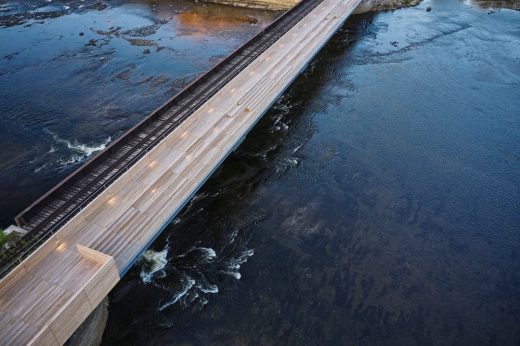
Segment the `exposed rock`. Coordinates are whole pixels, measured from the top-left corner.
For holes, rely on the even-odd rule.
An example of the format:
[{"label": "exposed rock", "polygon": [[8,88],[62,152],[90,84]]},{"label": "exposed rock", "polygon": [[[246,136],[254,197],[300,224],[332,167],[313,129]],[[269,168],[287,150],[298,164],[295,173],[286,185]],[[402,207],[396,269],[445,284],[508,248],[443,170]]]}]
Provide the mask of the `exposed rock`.
[{"label": "exposed rock", "polygon": [[[286,10],[291,8],[301,0],[206,0],[204,1],[218,3],[241,7],[258,8],[272,10]],[[415,6],[423,0],[364,0],[355,11],[356,14],[374,11],[390,10],[404,7]]]},{"label": "exposed rock", "polygon": [[286,10],[291,8],[299,2],[299,0],[206,0],[204,1],[229,5],[239,7],[256,8],[260,9],[275,10]]},{"label": "exposed rock", "polygon": [[381,11],[392,10],[401,8],[406,7],[410,7],[418,5],[423,0],[364,0],[357,8],[354,12],[354,14],[367,13],[365,12]]},{"label": "exposed rock", "polygon": [[69,339],[67,342],[67,346],[97,346],[101,344],[103,334],[108,317],[108,297],[106,297],[76,331]]}]

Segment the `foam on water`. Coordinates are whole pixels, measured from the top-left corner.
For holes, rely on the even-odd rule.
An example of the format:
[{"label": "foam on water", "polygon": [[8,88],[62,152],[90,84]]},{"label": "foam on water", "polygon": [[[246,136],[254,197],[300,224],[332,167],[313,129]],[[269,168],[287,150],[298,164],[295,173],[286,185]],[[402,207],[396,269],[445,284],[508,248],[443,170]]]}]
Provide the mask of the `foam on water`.
[{"label": "foam on water", "polygon": [[204,285],[198,284],[196,287],[201,291],[204,293],[212,293],[212,294],[220,292],[219,291],[218,286],[209,284]]},{"label": "foam on water", "polygon": [[249,249],[244,251],[243,251],[238,257],[230,259],[226,264],[226,269],[221,272],[228,275],[229,275],[233,277],[238,280],[241,278],[241,274],[239,272],[239,268],[240,270],[242,264],[246,262],[247,262],[248,258],[254,255],[254,251],[253,249]]},{"label": "foam on water", "polygon": [[[241,265],[246,262],[248,258],[254,254],[254,250],[246,250],[241,252],[236,257],[219,259],[219,256],[214,249],[207,247],[195,246],[190,248],[186,251],[170,259],[171,265],[167,271],[176,275],[166,275],[159,277],[153,273],[161,272],[167,262],[166,257],[167,253],[166,249],[161,252],[149,251],[145,252],[142,257],[148,263],[153,265],[146,270],[141,270],[141,277],[144,283],[153,282],[161,280],[160,287],[167,290],[173,296],[165,302],[161,302],[158,311],[162,311],[169,308],[176,306],[182,310],[191,306],[202,306],[208,303],[207,294],[215,294],[219,292],[218,286],[210,282],[215,279],[214,274],[222,273],[230,276],[238,280],[242,277],[239,272]],[[239,231],[235,229],[230,235],[226,242],[226,246],[233,243]]]},{"label": "foam on water", "polygon": [[168,247],[159,252],[151,250],[145,251],[141,256],[140,261],[144,262],[148,264],[141,269],[140,276],[144,284],[145,283],[151,283],[155,273],[163,270],[168,262],[167,258],[168,252]]},{"label": "foam on water", "polygon": [[111,137],[109,137],[104,141],[100,144],[90,146],[86,144],[80,143],[76,140],[72,142],[68,140],[59,137],[51,132],[53,138],[56,143],[61,144],[68,148],[70,150],[77,153],[85,158],[90,156],[94,153],[105,149],[107,145],[111,140]]},{"label": "foam on water", "polygon": [[[75,139],[71,141],[60,137],[48,129],[43,130],[52,137],[52,143],[48,151],[39,156],[38,159],[32,160],[31,162],[39,165],[33,169],[36,174],[44,169],[58,168],[56,169],[64,169],[77,164],[83,161],[95,153],[105,149],[111,140],[111,136],[100,143],[91,145],[81,143]],[[53,164],[49,164],[49,162],[53,162]],[[45,164],[40,163],[45,161]]]},{"label": "foam on water", "polygon": [[186,252],[176,257],[178,258],[182,258],[187,256],[193,253],[194,252],[199,252],[201,255],[197,262],[205,262],[213,260],[217,255],[215,251],[211,248],[201,247],[194,247],[190,249]]},{"label": "foam on water", "polygon": [[183,285],[181,289],[175,294],[171,300],[163,304],[159,307],[159,311],[162,311],[178,302],[179,300],[185,296],[186,296],[189,291],[195,284],[195,280],[192,279],[188,277],[188,278],[183,281]]}]

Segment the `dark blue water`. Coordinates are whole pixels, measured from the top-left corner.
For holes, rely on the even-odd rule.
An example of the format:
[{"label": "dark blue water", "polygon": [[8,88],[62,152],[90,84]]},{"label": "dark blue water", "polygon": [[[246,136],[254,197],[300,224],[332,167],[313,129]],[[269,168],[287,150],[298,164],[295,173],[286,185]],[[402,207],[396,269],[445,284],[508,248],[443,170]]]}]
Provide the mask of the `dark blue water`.
[{"label": "dark blue water", "polygon": [[[102,340],[105,345],[134,344],[257,345],[520,345],[520,75],[520,12],[508,9],[488,9],[484,2],[429,0],[416,8],[352,17],[234,153],[110,295],[109,321]],[[107,127],[98,139],[86,137],[97,145],[113,133]],[[118,116],[104,124],[117,123]]]}]

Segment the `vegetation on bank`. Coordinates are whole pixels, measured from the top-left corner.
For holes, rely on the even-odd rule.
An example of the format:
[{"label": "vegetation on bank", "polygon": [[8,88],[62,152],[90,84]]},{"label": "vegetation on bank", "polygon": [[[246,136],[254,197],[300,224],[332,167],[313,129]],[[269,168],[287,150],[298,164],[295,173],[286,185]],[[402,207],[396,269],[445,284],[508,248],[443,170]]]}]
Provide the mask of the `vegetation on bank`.
[{"label": "vegetation on bank", "polygon": [[6,244],[7,240],[7,236],[4,232],[4,230],[0,228],[0,248],[3,248],[4,244]]},{"label": "vegetation on bank", "polygon": [[3,250],[5,249],[7,244],[14,242],[20,239],[21,236],[16,232],[12,232],[8,234],[5,233],[5,230],[0,228],[0,249]]}]

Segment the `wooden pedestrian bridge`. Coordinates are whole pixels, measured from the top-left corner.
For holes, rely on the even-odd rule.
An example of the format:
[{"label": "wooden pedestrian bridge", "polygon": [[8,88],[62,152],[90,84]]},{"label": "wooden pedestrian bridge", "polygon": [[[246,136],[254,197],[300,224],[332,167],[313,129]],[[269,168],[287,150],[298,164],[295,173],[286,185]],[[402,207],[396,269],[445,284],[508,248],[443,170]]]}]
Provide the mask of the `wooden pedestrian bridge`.
[{"label": "wooden pedestrian bridge", "polygon": [[243,140],[249,131],[350,15],[361,0],[303,0],[201,77],[114,142],[105,150],[81,167],[16,217],[17,224],[28,231],[21,241],[0,255],[0,345],[38,344],[47,345],[64,344],[134,263],[223,161]]}]

